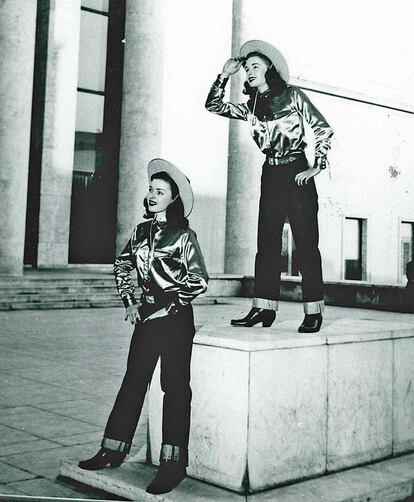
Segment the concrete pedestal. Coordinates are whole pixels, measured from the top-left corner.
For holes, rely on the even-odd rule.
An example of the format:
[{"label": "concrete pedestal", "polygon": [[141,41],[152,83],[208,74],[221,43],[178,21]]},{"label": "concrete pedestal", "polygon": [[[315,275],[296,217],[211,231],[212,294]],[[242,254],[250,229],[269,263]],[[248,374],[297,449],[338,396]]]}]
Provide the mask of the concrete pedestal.
[{"label": "concrete pedestal", "polygon": [[[412,449],[414,438],[414,366],[408,362],[414,357],[414,329],[391,323],[355,320],[339,320],[325,326],[318,335],[301,335],[297,333],[297,322],[289,321],[268,329],[256,328],[244,329],[225,326],[204,326],[195,338],[192,366],[192,385],[193,393],[189,475],[232,490],[253,492],[370,462]],[[156,372],[150,389],[149,412],[152,463],[157,463],[161,438],[162,397]]]},{"label": "concrete pedestal", "polygon": [[159,500],[175,502],[209,502],[213,501],[264,502],[272,502],[276,501],[291,502],[305,501],[310,502],[326,502],[375,501],[392,502],[413,499],[407,498],[414,494],[413,484],[414,478],[414,454],[383,461],[371,466],[360,467],[291,485],[251,495],[234,493],[187,477],[180,485],[170,492],[159,497],[146,493],[145,488],[157,473],[154,467],[135,462],[126,462],[119,468],[114,469],[110,468],[99,471],[86,471],[77,467],[75,463],[63,462],[60,468],[60,475],[78,482],[130,500],[148,501]]}]

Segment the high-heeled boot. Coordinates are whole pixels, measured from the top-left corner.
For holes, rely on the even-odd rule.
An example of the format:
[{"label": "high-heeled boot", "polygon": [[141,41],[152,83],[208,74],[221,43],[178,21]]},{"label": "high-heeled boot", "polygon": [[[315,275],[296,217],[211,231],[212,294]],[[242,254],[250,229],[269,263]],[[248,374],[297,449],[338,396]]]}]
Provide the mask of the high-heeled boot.
[{"label": "high-heeled boot", "polygon": [[319,331],[322,324],[322,320],[323,320],[321,312],[317,314],[306,314],[302,323],[298,329],[298,332],[303,333],[314,333]]},{"label": "high-heeled boot", "polygon": [[182,461],[170,459],[172,460],[161,460],[155,479],[147,486],[146,491],[152,494],[161,494],[170,492],[174,488],[186,477],[186,465]]},{"label": "high-heeled boot", "polygon": [[111,450],[107,448],[101,448],[96,455],[89,459],[79,462],[78,466],[83,469],[88,470],[99,470],[105,468],[108,464],[112,467],[119,467],[125,459],[126,453],[117,451]]},{"label": "high-heeled boot", "polygon": [[264,309],[255,307],[252,307],[250,311],[244,318],[240,319],[235,319],[231,320],[231,325],[241,327],[251,327],[261,322],[263,327],[270,327],[273,323],[275,319],[276,315],[276,311],[268,309]]}]

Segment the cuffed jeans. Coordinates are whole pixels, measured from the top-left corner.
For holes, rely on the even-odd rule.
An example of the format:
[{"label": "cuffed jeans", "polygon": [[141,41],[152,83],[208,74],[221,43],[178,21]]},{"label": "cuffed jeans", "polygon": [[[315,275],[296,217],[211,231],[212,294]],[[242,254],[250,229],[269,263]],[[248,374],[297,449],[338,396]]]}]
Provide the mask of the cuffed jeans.
[{"label": "cuffed jeans", "polygon": [[190,384],[190,367],[193,337],[195,332],[192,305],[186,305],[178,313],[149,321],[145,323],[137,322],[131,341],[128,358],[127,368],[123,381],[107,423],[102,446],[120,451],[129,452],[140,415],[145,395],[159,357],[161,358],[161,387],[164,393],[163,404],[162,444],[174,445],[186,449],[188,445],[190,422],[191,391]]},{"label": "cuffed jeans", "polygon": [[[288,164],[275,166],[264,163],[261,181],[261,193],[259,211],[257,250],[255,265],[254,305],[277,310],[277,302],[280,292],[281,256],[283,227],[287,216],[288,216],[296,248],[299,266],[302,277],[302,286],[303,300],[309,311],[314,308],[320,312],[323,302],[323,290],[321,258],[318,246],[319,235],[317,214],[318,210],[318,197],[313,177],[304,186],[298,186],[294,179],[298,173],[307,169],[308,165],[305,157]],[[271,307],[265,307],[266,300]]]}]

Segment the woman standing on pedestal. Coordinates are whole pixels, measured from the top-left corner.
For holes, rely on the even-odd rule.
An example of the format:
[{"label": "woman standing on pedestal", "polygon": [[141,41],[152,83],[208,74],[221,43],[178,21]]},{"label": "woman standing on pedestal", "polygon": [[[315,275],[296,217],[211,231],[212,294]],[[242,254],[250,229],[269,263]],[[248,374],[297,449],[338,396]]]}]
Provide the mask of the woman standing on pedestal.
[{"label": "woman standing on pedestal", "polygon": [[[195,233],[188,226],[187,217],[193,208],[193,194],[189,181],[179,169],[163,159],[154,159],[148,164],[149,192],[144,202],[149,220],[137,226],[121,255],[115,260],[114,271],[118,290],[126,308],[126,316],[135,327],[129,351],[127,369],[119,392],[107,423],[100,451],[93,458],[79,462],[79,467],[89,470],[101,469],[109,465],[115,467],[120,465],[129,451],[138,422],[146,392],[159,357],[161,358],[161,386],[164,393],[163,406],[162,439],[159,470],[155,479],[147,488],[148,493],[158,494],[170,491],[185,477],[188,463],[188,449],[191,393],[190,382],[190,363],[195,330],[191,301],[207,289],[208,276]],[[139,305],[135,299],[131,273],[136,268],[138,275],[138,284],[142,291]]]},{"label": "woman standing on pedestal", "polygon": [[[210,90],[206,103],[207,110],[226,117],[248,121],[253,139],[266,156],[262,172],[253,306],[245,318],[230,321],[232,325],[248,327],[260,323],[264,326],[271,326],[277,314],[280,285],[282,234],[285,221],[288,215],[294,239],[301,273],[305,317],[298,332],[318,332],[322,323],[323,299],[321,260],[318,244],[318,198],[313,178],[327,165],[327,154],[333,132],[324,118],[299,88],[288,85],[289,73],[286,61],[280,52],[269,43],[253,39],[242,46],[239,57],[228,60]],[[245,92],[249,97],[247,103],[234,104],[223,100],[225,86],[229,77],[237,72],[242,65],[246,73]],[[306,146],[304,121],[310,125],[315,135],[315,162],[313,167],[309,167],[304,152]]]}]

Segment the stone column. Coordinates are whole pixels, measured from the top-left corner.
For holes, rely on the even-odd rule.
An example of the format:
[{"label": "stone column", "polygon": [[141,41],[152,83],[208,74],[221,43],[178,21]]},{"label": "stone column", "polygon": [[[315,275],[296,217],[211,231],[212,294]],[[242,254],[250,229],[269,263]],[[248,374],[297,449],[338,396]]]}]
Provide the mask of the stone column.
[{"label": "stone column", "polygon": [[36,19],[36,2],[32,0],[1,0],[0,5],[0,46],[1,54],[0,77],[0,100],[1,104],[0,123],[0,273],[21,275],[23,269],[23,263],[28,173],[32,96]]},{"label": "stone column", "polygon": [[66,265],[68,261],[69,231],[75,130],[78,72],[78,65],[81,4],[80,0],[51,0],[50,7],[47,72],[46,81],[41,189],[39,222],[38,266],[47,266]]},{"label": "stone column", "polygon": [[[229,133],[229,150],[226,219],[225,268],[225,273],[252,275],[254,271],[254,260],[256,249],[256,240],[261,163],[260,152],[249,135],[245,121],[230,120]],[[244,0],[233,0],[232,55],[237,57],[241,46],[245,41],[243,22],[243,8]],[[235,103],[243,101],[242,86],[244,79],[244,72],[242,69],[231,78],[231,84],[230,101]]]},{"label": "stone column", "polygon": [[162,97],[163,91],[163,0],[141,0],[140,2],[128,1],[126,7],[125,45],[120,153],[117,219],[117,254],[124,247],[136,223],[141,220],[144,209],[142,203],[148,187],[146,170],[148,163],[152,158],[161,156]]}]

